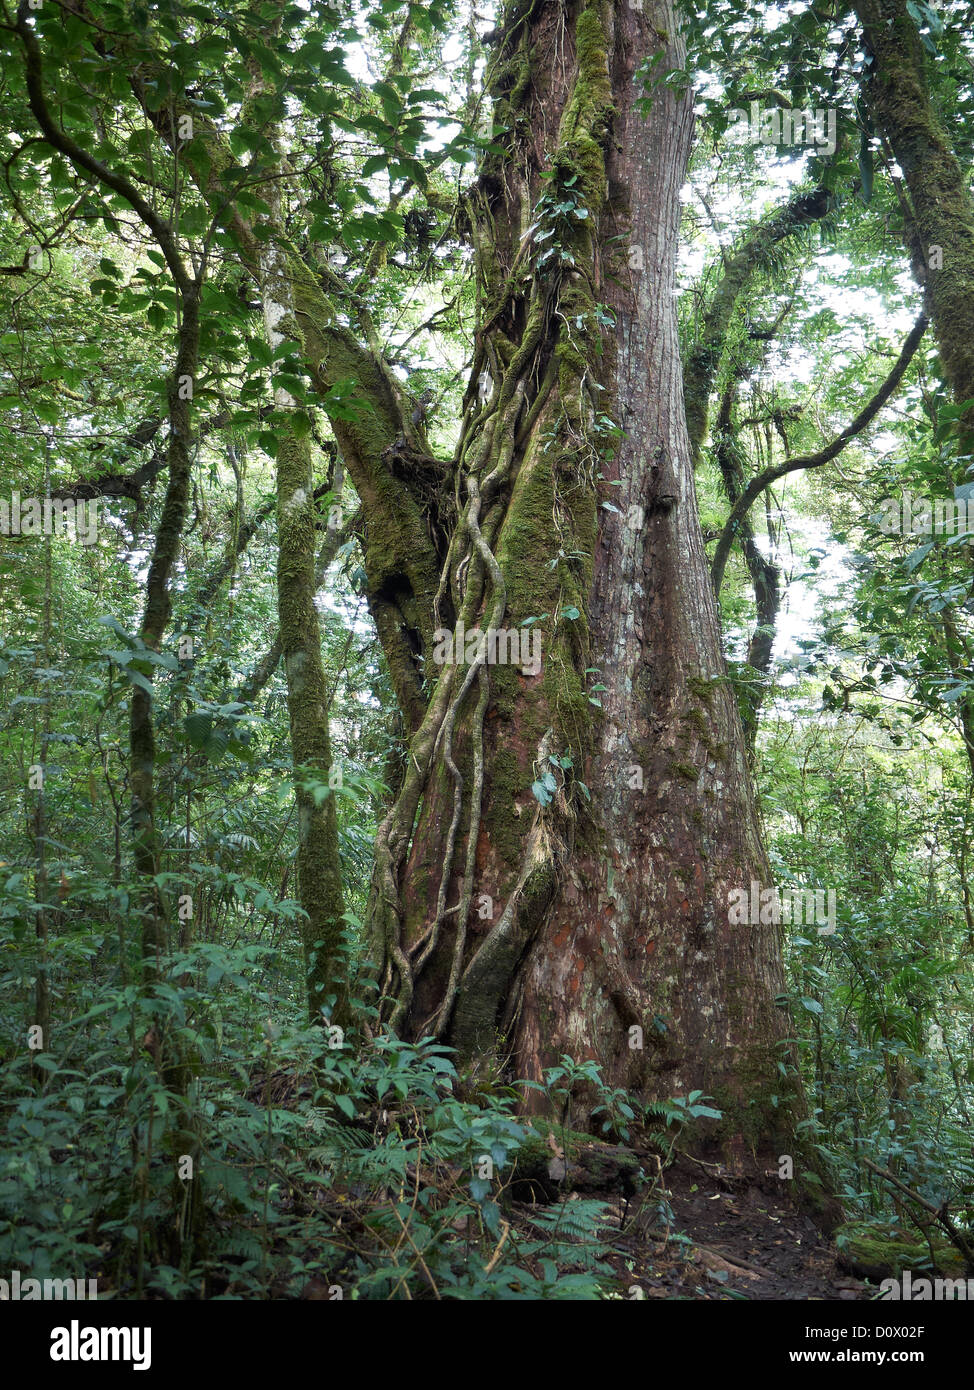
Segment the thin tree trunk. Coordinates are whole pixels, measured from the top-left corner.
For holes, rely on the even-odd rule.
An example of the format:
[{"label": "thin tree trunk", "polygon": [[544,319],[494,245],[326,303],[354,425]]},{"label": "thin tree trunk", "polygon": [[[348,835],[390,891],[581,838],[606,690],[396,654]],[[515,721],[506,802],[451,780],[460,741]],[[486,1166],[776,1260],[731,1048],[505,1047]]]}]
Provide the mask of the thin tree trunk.
[{"label": "thin tree trunk", "polygon": [[[38,947],[37,971],[35,983],[34,1022],[40,1029],[40,1049],[51,1051],[50,959],[48,941],[48,890],[47,847],[48,831],[46,789],[47,765],[52,723],[51,688],[48,684],[44,701],[40,748],[40,775],[34,811],[35,867],[35,898],[38,905],[36,921],[36,935]],[[42,638],[43,666],[49,669],[51,660],[52,594],[53,583],[52,566],[52,537],[47,535],[44,544],[44,593],[42,619]],[[50,443],[45,458],[45,491],[50,494]]]},{"label": "thin tree trunk", "polygon": [[[170,584],[178,556],[187,511],[192,462],[192,386],[197,370],[200,328],[198,291],[180,296],[182,317],[176,362],[169,388],[169,426],[167,488],[150,562],[143,616],[138,635],[147,649],[158,652],[171,615]],[[150,671],[148,688],[133,684],[129,726],[131,774],[133,853],[136,870],[147,881],[149,902],[144,914],[142,940],[143,966],[147,979],[156,979],[167,943],[167,912],[159,888],[154,881],[162,866],[155,811],[155,734]]]},{"label": "thin tree trunk", "polygon": [[[278,641],[285,668],[298,823],[297,873],[299,901],[305,915],[302,932],[308,1010],[311,1021],[322,1022],[322,1010],[332,1022],[345,1026],[349,1019],[342,946],[344,904],[329,721],[329,700],[321,650],[321,634],[316,602],[316,516],[310,430],[306,431],[302,434],[294,423],[280,433],[277,452],[277,512],[278,534],[277,591],[279,626]],[[286,255],[271,235],[263,242],[260,257],[260,280],[266,336],[274,349],[287,339],[300,343]],[[275,405],[280,410],[295,414],[298,402],[281,386],[275,387]],[[273,184],[269,192],[274,226],[280,222],[280,185]]]}]

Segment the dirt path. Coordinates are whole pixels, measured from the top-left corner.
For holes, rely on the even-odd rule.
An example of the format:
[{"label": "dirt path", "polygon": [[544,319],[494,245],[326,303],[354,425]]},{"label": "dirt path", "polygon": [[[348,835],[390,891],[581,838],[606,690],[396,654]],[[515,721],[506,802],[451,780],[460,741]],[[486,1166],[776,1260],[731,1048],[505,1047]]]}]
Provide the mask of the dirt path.
[{"label": "dirt path", "polygon": [[[857,1300],[874,1298],[876,1290],[838,1268],[834,1249],[810,1219],[798,1213],[780,1192],[780,1184],[769,1179],[768,1190],[716,1180],[703,1169],[693,1172],[683,1165],[665,1173],[666,1198],[654,1197],[644,1205],[634,1222],[626,1224],[616,1243],[623,1254],[611,1261],[626,1288],[640,1287],[645,1298],[709,1300]],[[620,1220],[627,1213],[619,1203]]]}]

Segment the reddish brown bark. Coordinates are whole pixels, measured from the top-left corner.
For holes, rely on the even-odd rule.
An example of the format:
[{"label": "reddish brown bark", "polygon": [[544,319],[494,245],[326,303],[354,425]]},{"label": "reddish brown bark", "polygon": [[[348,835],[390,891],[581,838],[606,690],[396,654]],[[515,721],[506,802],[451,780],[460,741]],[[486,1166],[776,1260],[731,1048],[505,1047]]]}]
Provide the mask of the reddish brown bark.
[{"label": "reddish brown bark", "polygon": [[[778,1064],[787,1020],[774,1003],[783,988],[779,926],[731,926],[728,891],[755,881],[769,887],[737,704],[728,685],[695,500],[673,294],[681,191],[691,138],[692,106],[689,94],[657,83],[644,116],[634,105],[643,92],[633,77],[647,55],[660,52],[655,72],[682,66],[670,8],[541,4],[531,10],[524,42],[530,69],[513,41],[501,39],[499,115],[511,126],[511,157],[486,168],[473,214],[489,229],[497,275],[484,285],[478,366],[515,374],[524,395],[512,461],[481,521],[505,584],[505,622],[510,626],[556,608],[573,581],[584,609],[576,622],[550,619],[545,627],[545,672],[539,677],[488,666],[483,789],[474,857],[462,853],[471,813],[464,800],[451,836],[458,782],[443,757],[443,740],[429,751],[466,668],[459,669],[449,691],[440,680],[428,716],[427,743],[419,747],[412,804],[384,828],[397,848],[388,861],[384,900],[399,899],[387,920],[384,985],[401,999],[398,1022],[415,1036],[435,1026],[467,1053],[492,1045],[509,1054],[515,1075],[535,1078],[562,1053],[600,1061],[606,1078],[650,1099],[697,1089],[715,1096],[725,1111],[723,1148],[744,1167],[777,1152],[789,1110]],[[565,174],[576,160],[588,214],[573,243],[575,270],[551,271],[524,255],[525,236],[546,189],[576,187]],[[479,675],[456,714],[449,743],[466,799],[473,784]],[[615,456],[600,448],[602,478],[580,462],[579,437],[595,438],[595,409],[577,401],[597,372],[600,408],[622,428]],[[570,748],[578,772],[561,777],[550,806],[541,807],[529,787],[550,752]],[[472,552],[479,583],[456,591],[484,625],[498,589]],[[607,307],[601,349],[584,321],[593,303]],[[604,89],[585,95],[601,33]],[[458,950],[463,963],[455,1000],[442,1012]],[[402,957],[392,951],[387,921],[398,918]],[[601,712],[588,702],[585,689],[602,683]],[[565,563],[566,548],[581,547],[583,559]]]},{"label": "reddish brown bark", "polygon": [[[621,5],[615,12],[612,83],[618,110],[610,175],[621,226],[628,217],[630,245],[644,248],[644,270],[606,289],[616,316],[616,412],[626,434],[614,470],[620,514],[602,512],[590,617],[594,654],[607,689],[588,781],[597,798],[605,851],[575,857],[557,904],[530,956],[517,1043],[523,1070],[530,1074],[556,1051],[596,1055],[617,1083],[678,1095],[696,1087],[745,1103],[750,1094],[767,1108],[782,1020],[773,999],[784,989],[777,928],[728,924],[727,890],[753,878],[768,884],[738,714],[728,685],[698,519],[684,415],[674,296],[680,189],[690,145],[691,100],[659,87],[647,119],[632,110],[632,75],[653,36],[636,10]],[[628,1048],[627,1029],[635,1023],[644,1030],[644,1051]],[[628,768],[641,767],[644,791],[629,790]],[[658,29],[670,29],[671,15],[659,14]],[[674,51],[663,66],[682,66]]]}]

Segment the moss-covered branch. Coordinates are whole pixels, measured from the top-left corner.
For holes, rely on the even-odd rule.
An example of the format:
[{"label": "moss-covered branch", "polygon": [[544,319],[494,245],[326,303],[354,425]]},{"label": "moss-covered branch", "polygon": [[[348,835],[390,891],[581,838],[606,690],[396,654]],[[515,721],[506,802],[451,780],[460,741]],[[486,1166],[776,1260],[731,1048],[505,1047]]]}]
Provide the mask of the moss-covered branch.
[{"label": "moss-covered branch", "polygon": [[700,319],[694,342],[687,353],[684,371],[684,390],[688,431],[694,468],[699,463],[707,428],[710,398],[725,348],[728,330],[736,310],[758,276],[774,268],[780,259],[780,247],[787,239],[796,237],[828,213],[830,205],[829,193],[822,187],[796,194],[782,207],[775,209],[745,233],[731,250],[722,256],[722,268],[715,288],[708,297]]},{"label": "moss-covered branch", "polygon": [[[875,61],[868,70],[865,90],[872,118],[889,145],[905,177],[912,207],[908,247],[914,253],[914,269],[924,286],[927,310],[934,328],[945,374],[958,404],[974,398],[974,206],[969,187],[969,171],[964,171],[934,110],[926,78],[925,60],[919,34],[903,0],[857,0],[855,8],[863,27],[865,42]],[[974,409],[969,413],[969,423],[974,430]]]},{"label": "moss-covered branch", "polygon": [[[369,599],[401,709],[411,732],[419,727],[426,705],[421,658],[431,649],[434,605],[441,560],[432,534],[436,529],[435,498],[430,506],[429,459],[422,455],[399,387],[367,330],[360,337],[344,318],[334,298],[340,289],[332,273],[305,260],[280,219],[272,217],[257,237],[254,225],[233,199],[239,173],[225,133],[196,112],[193,140],[179,145],[180,164],[192,175],[220,225],[233,238],[243,265],[260,284],[263,237],[271,236],[280,256],[280,272],[289,283],[296,342],[306,360],[316,390],[365,511],[363,558]],[[173,148],[178,144],[172,110],[157,105],[156,90],[143,71],[133,77],[133,89],[158,134]],[[348,409],[349,383],[354,383],[353,410]],[[353,322],[359,310],[350,305]]]},{"label": "moss-covered branch", "polygon": [[912,359],[926,330],[928,321],[922,313],[904,343],[896,363],[881,386],[855,418],[823,449],[812,454],[797,456],[766,468],[751,481],[732,508],[718,542],[712,565],[712,580],[715,592],[719,593],[731,547],[740,524],[759,495],[776,481],[791,472],[821,467],[839,455],[849,442],[869,425],[896,390]]}]

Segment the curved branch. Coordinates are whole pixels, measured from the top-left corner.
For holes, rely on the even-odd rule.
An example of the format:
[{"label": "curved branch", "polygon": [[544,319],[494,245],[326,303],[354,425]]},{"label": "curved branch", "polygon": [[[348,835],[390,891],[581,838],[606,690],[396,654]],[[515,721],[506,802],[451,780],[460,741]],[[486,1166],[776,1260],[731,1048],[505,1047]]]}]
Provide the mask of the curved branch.
[{"label": "curved branch", "polygon": [[194,283],[183,264],[171,226],[160,217],[127,178],[117,173],[81,147],[55,122],[44,97],[42,56],[36,35],[27,22],[29,10],[27,0],[22,0],[17,10],[16,29],[25,47],[25,77],[29,106],[47,142],[77,167],[84,170],[125,199],[154,236],[166,261],[178,290],[184,297],[192,296]]},{"label": "curved branch", "polygon": [[751,227],[727,254],[721,253],[724,269],[704,311],[697,338],[687,353],[684,394],[691,452],[694,468],[698,464],[707,426],[710,395],[724,350],[725,338],[735,310],[747,288],[758,274],[773,267],[779,244],[827,216],[831,203],[830,194],[822,187],[796,194],[784,205],[774,209]]},{"label": "curved branch", "polygon": [[767,468],[750,482],[733,507],[723,528],[714,557],[711,574],[715,594],[719,594],[730,550],[742,519],[760,494],[780,478],[792,472],[820,467],[834,459],[848,443],[868,426],[897,388],[921,341],[928,325],[926,315],[922,313],[905,341],[895,365],[880,388],[853,421],[823,449],[813,454],[797,456]]},{"label": "curved branch", "polygon": [[[776,624],[781,600],[779,567],[763,554],[756,541],[748,515],[741,518],[738,533],[742,551],[754,590],[756,607],[756,624],[752,632],[746,656],[746,665],[759,673],[754,683],[748,683],[742,691],[741,706],[746,744],[751,755],[754,751],[759,715],[772,656]],[[744,489],[743,455],[734,436],[733,411],[739,381],[735,376],[724,394],[714,431],[714,456],[720,469],[731,507],[737,502]]]},{"label": "curved branch", "polygon": [[[148,460],[131,473],[108,472],[95,476],[86,476],[52,489],[52,498],[83,500],[105,497],[126,498],[138,502],[143,489],[165,470],[168,464],[168,444],[156,447]],[[164,422],[164,417],[150,417],[143,421],[121,441],[121,448],[136,451],[150,444]],[[230,419],[229,412],[219,412],[197,425],[193,436],[198,443],[226,425]],[[259,409],[262,416],[269,408],[263,406]]]}]

